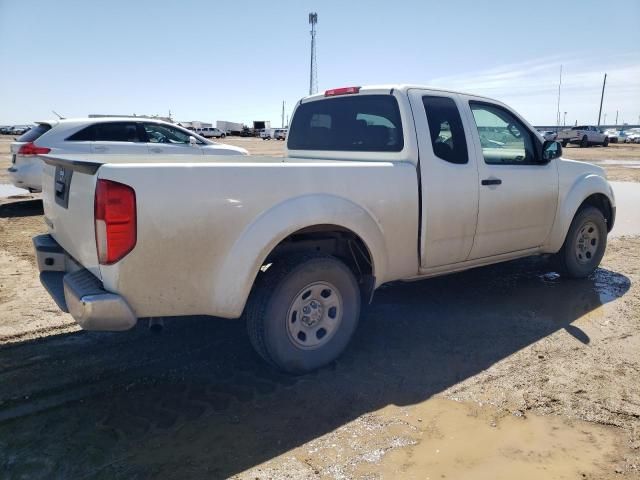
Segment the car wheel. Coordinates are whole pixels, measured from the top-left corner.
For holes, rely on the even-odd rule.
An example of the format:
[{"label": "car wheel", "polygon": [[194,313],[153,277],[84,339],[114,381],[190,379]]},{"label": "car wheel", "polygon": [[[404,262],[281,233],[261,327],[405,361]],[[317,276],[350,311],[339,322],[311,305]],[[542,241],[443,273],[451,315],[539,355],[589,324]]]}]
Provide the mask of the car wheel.
[{"label": "car wheel", "polygon": [[608,147],[609,143],[609,140],[607,136],[604,141],[602,145],[604,147]]},{"label": "car wheel", "polygon": [[227,136],[223,133],[221,136],[221,138],[225,138]]},{"label": "car wheel", "polygon": [[562,143],[562,147],[565,148],[566,148],[569,142],[567,141],[569,140],[563,140]]},{"label": "car wheel", "polygon": [[583,136],[580,143],[580,147],[583,148],[587,148],[589,145],[588,139],[586,135],[584,136]]},{"label": "car wheel", "polygon": [[561,250],[556,255],[558,266],[562,273],[571,278],[584,278],[591,274],[599,265],[605,252],[607,241],[607,226],[604,216],[600,210],[594,207],[589,206],[579,210],[573,219]]},{"label": "car wheel", "polygon": [[350,269],[341,261],[333,256],[314,253],[290,256],[273,262],[258,278],[245,312],[249,337],[253,346],[263,359],[272,365],[284,371],[295,374],[309,372],[325,365],[336,359],[345,349],[357,326],[360,310],[360,292],[357,281]]}]

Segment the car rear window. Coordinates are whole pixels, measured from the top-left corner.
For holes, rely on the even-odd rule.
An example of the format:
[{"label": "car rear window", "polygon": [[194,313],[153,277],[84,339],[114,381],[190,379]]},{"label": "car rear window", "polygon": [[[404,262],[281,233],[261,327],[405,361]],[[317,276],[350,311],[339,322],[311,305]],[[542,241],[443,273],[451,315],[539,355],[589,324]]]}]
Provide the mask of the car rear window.
[{"label": "car rear window", "polygon": [[397,152],[403,149],[403,132],[397,100],[392,95],[358,95],[303,103],[298,108],[294,116],[288,138],[288,148],[294,150],[358,151],[369,152]]},{"label": "car rear window", "polygon": [[51,129],[51,126],[47,124],[39,124],[32,128],[17,139],[17,141],[24,142],[32,142],[39,138],[42,135]]}]

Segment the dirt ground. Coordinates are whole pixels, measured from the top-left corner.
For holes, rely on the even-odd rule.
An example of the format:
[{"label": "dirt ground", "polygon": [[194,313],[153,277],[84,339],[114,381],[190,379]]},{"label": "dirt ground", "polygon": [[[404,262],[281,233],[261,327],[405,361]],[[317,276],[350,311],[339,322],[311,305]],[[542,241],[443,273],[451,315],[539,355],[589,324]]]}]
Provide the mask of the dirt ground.
[{"label": "dirt ground", "polygon": [[[420,282],[383,286],[362,316],[359,329],[347,352],[330,366],[303,378],[281,375],[265,366],[250,347],[242,322],[191,316],[167,320],[163,334],[152,335],[143,324],[124,334],[79,332],[69,315],[60,312],[38,281],[30,237],[45,230],[38,199],[0,204],[0,478],[300,478],[346,478],[601,479],[640,479],[640,237],[611,239],[602,266],[591,278],[573,282],[556,276],[545,258],[531,258]],[[282,152],[282,143],[250,139],[228,139],[256,154]],[[615,152],[632,161],[638,146],[613,146],[606,149],[567,148],[565,156]]]}]

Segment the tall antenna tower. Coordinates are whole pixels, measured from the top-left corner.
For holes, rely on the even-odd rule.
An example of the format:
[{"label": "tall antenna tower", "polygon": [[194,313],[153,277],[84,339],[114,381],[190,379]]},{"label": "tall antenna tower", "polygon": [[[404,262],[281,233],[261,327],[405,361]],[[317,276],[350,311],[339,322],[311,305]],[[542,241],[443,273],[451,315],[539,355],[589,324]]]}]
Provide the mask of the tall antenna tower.
[{"label": "tall antenna tower", "polygon": [[316,26],[318,18],[318,14],[314,12],[309,14],[309,23],[311,26],[311,47],[310,70],[310,74],[309,95],[312,95],[316,93],[318,88],[317,81],[316,49]]}]

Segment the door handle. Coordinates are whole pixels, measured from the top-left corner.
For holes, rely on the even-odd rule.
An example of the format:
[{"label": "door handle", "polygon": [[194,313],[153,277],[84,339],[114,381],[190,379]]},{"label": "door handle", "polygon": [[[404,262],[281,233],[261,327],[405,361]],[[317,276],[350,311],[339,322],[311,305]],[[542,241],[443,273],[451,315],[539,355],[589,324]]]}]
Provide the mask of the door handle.
[{"label": "door handle", "polygon": [[158,147],[152,147],[154,148],[150,148],[150,151],[154,153],[160,153],[162,152],[162,148]]},{"label": "door handle", "polygon": [[104,146],[96,145],[98,146],[94,146],[94,150],[97,151],[106,151],[108,147]]},{"label": "door handle", "polygon": [[481,185],[486,186],[494,185],[498,185],[502,184],[502,180],[500,179],[495,178],[491,178],[489,179],[484,179],[481,181]]}]

